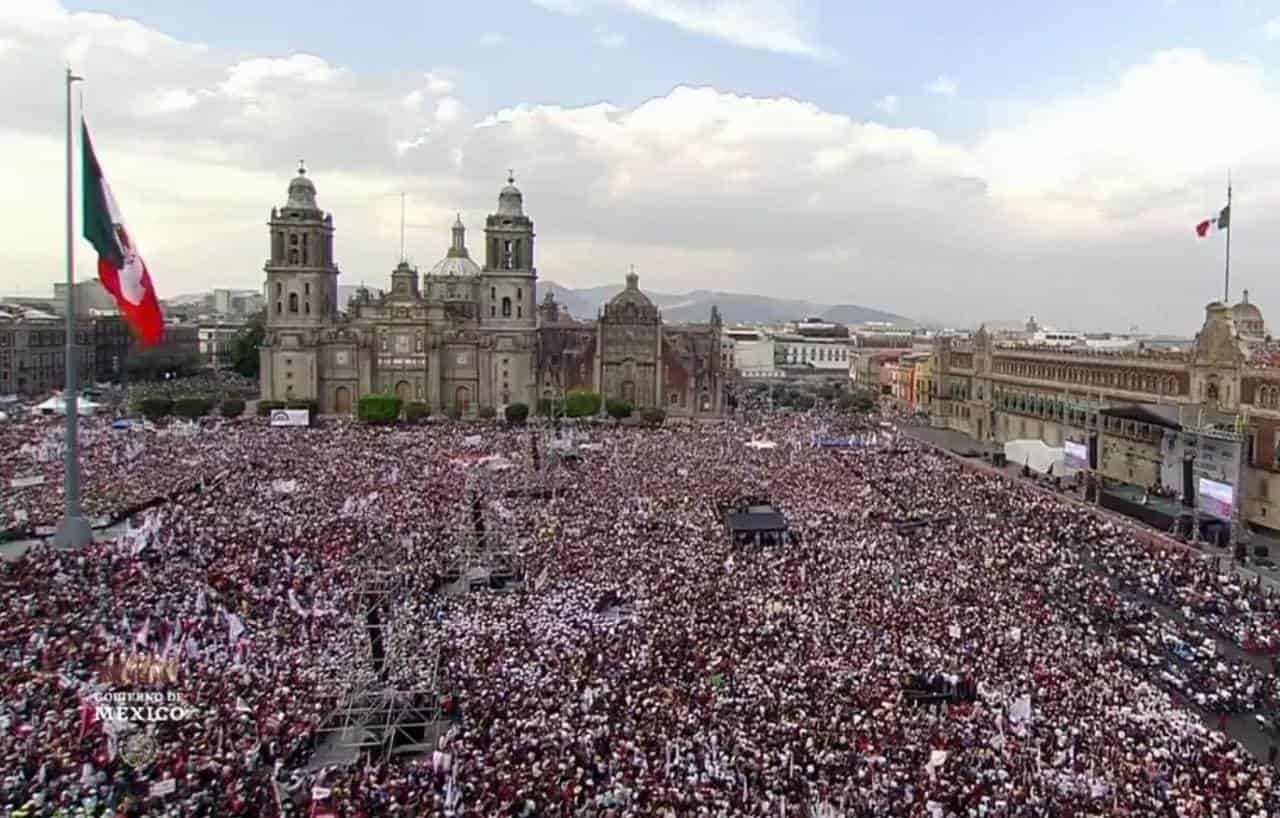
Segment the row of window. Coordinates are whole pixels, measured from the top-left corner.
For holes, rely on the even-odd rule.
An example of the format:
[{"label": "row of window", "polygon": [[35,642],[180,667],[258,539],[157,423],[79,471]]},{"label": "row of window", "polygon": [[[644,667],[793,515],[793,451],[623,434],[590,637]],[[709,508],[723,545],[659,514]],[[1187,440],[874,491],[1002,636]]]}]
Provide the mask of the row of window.
[{"label": "row of window", "polygon": [[788,347],[787,352],[787,359],[789,363],[813,361],[836,362],[845,362],[849,360],[848,349],[843,347]]},{"label": "row of window", "polygon": [[995,372],[1017,377],[1073,383],[1101,387],[1107,387],[1165,395],[1173,395],[1179,392],[1177,377],[1171,374],[1151,373],[1060,364],[1001,359],[997,359],[994,366]]}]

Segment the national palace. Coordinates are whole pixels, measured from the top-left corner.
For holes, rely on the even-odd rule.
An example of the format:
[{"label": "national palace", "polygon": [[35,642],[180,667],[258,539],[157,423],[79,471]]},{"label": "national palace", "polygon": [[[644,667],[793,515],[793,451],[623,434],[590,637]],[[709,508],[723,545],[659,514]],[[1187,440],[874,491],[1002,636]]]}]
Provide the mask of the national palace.
[{"label": "national palace", "polygon": [[1166,348],[1140,343],[1121,350],[1092,349],[1085,345],[1047,346],[1000,338],[983,327],[969,338],[937,337],[927,363],[931,383],[919,404],[929,412],[933,425],[960,431],[991,445],[1031,438],[1059,448],[1069,441],[1091,442],[1095,467],[1107,479],[1142,488],[1169,485],[1170,453],[1181,436],[1198,430],[1217,441],[1236,439],[1243,459],[1234,466],[1223,465],[1213,478],[1236,485],[1244,518],[1254,525],[1280,529],[1280,367],[1276,366],[1262,315],[1246,294],[1243,301],[1233,306],[1218,301],[1206,305],[1203,325],[1192,342],[1181,348]]}]

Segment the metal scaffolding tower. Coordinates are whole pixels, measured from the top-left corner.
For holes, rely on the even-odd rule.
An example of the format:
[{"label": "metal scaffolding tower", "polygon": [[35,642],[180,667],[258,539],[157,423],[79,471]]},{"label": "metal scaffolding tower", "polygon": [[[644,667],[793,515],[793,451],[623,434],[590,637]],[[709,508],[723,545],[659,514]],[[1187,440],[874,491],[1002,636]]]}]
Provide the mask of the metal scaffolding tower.
[{"label": "metal scaffolding tower", "polygon": [[454,594],[488,588],[511,589],[524,580],[524,560],[520,550],[517,533],[509,512],[496,510],[494,504],[495,496],[491,489],[490,473],[484,465],[468,468],[458,520],[451,533],[453,559],[445,576],[445,594]]},{"label": "metal scaffolding tower", "polygon": [[408,539],[366,547],[358,566],[352,632],[353,658],[341,698],[319,729],[317,749],[310,766],[314,768],[351,763],[360,758],[384,760],[393,754],[413,754],[434,749],[443,725],[440,709],[439,650],[416,644],[411,648],[393,639],[400,600],[410,590],[411,572],[404,571],[404,566],[413,564],[412,543]]}]

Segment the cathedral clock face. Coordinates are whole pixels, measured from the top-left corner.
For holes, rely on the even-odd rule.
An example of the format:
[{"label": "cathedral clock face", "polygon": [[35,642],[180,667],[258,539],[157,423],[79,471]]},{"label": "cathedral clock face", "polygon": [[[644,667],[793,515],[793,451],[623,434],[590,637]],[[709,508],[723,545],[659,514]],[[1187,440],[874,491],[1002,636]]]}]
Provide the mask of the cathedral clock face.
[{"label": "cathedral clock face", "polygon": [[456,363],[461,366],[467,364],[467,354],[464,352],[458,352],[456,358]]},{"label": "cathedral clock face", "polygon": [[338,366],[348,366],[348,354],[346,350],[335,352],[335,364]]}]

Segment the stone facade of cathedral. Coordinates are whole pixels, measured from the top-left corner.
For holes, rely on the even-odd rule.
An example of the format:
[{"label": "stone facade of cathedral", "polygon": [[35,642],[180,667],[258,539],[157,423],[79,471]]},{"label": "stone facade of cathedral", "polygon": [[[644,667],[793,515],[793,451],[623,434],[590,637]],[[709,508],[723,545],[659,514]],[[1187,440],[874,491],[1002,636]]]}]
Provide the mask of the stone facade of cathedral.
[{"label": "stone facade of cathedral", "polygon": [[563,389],[590,388],[609,398],[626,399],[638,408],[662,407],[675,416],[715,416],[723,409],[724,375],[719,354],[720,317],[714,308],[707,324],[665,325],[656,306],[640,291],[636,274],[627,275],[626,286],[592,322],[573,320],[549,295],[538,305],[533,222],[524,212],[522,195],[511,178],[499,194],[498,210],[486,218],[482,266],[471,259],[461,219],[454,224],[449,252],[423,277],[404,260],[392,271],[390,290],[375,296],[362,288],[344,311],[338,303],[338,270],[333,249],[334,217],[318,208],[314,185],[302,169],[290,185],[286,205],[272,210],[269,224],[270,256],[266,264],[267,330],[261,350],[261,391],[263,399],[317,399],[322,413],[349,414],[364,393],[393,393],[407,401],[424,401],[434,411],[473,414],[484,406],[500,410],[507,404],[557,397]]}]

